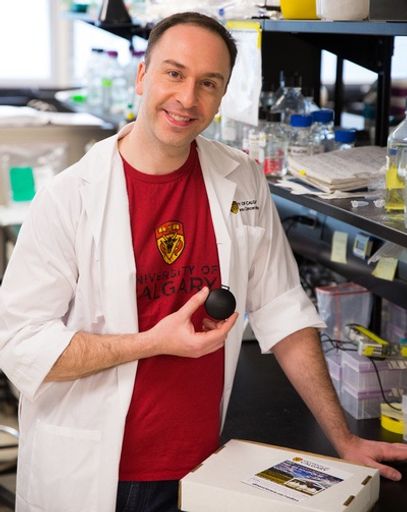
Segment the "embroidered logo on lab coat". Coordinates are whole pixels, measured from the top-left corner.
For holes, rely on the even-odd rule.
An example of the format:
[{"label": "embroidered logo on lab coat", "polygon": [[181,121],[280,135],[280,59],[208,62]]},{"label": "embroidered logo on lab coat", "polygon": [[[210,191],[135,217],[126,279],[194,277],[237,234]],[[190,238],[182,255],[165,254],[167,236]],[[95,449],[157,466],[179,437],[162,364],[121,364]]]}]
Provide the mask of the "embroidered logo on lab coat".
[{"label": "embroidered logo on lab coat", "polygon": [[177,260],[183,251],[185,244],[184,231],[183,224],[178,221],[169,221],[156,228],[155,233],[157,246],[160,253],[166,263],[171,264]]},{"label": "embroidered logo on lab coat", "polygon": [[231,213],[235,214],[239,213],[239,206],[237,202],[235,201],[233,201],[231,207]]}]

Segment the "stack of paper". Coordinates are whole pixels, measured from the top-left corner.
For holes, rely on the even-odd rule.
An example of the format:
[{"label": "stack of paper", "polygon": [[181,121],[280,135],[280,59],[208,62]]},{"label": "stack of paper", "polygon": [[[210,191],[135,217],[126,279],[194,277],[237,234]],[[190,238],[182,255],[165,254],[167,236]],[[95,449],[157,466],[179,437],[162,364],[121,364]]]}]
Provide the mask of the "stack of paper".
[{"label": "stack of paper", "polygon": [[345,150],[340,150],[308,156],[289,156],[288,160],[290,173],[299,179],[325,192],[342,191],[349,191],[367,187],[369,180],[382,171],[385,164],[386,148],[375,146],[364,146]]}]

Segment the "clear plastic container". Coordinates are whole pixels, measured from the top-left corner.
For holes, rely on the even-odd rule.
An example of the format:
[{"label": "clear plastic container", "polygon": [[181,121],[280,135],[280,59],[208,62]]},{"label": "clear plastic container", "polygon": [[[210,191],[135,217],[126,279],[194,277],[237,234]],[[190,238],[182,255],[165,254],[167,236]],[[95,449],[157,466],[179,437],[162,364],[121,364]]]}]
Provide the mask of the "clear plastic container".
[{"label": "clear plastic container", "polygon": [[332,109],[322,109],[312,112],[311,116],[313,123],[311,129],[311,133],[313,141],[313,153],[321,153],[331,151],[335,149],[334,113]]},{"label": "clear plastic container", "polygon": [[[380,417],[380,404],[384,401],[381,392],[367,391],[362,392],[354,389],[346,385],[345,381],[343,379],[340,397],[341,403],[344,409],[356,419],[368,419]],[[394,398],[392,392],[389,390],[385,390],[386,399],[390,401]]]},{"label": "clear plastic container", "polygon": [[336,352],[332,351],[333,352],[328,352],[325,356],[328,369],[331,378],[336,380],[341,381],[342,377],[342,355],[340,352]]},{"label": "clear plastic container", "polygon": [[346,339],[345,328],[346,324],[355,323],[362,325],[369,325],[372,306],[372,294],[365,288],[355,283],[350,282],[326,286],[316,288],[317,303],[320,316],[327,326],[324,332],[334,339]]},{"label": "clear plastic container", "polygon": [[385,209],[390,212],[406,211],[405,183],[407,164],[407,108],[406,110],[406,117],[395,129],[388,137],[387,146],[386,169],[386,182],[385,205]]},{"label": "clear plastic container", "polygon": [[292,114],[290,123],[291,129],[288,147],[288,154],[292,156],[303,155],[311,155],[312,153],[313,145],[310,128],[312,123],[312,119],[310,115]]},{"label": "clear plastic container", "polygon": [[356,138],[356,129],[349,129],[339,128],[335,130],[335,149],[344,150],[350,149],[355,146]]},{"label": "clear plastic container", "polygon": [[393,303],[388,302],[388,322],[396,326],[404,332],[407,332],[407,310]]},{"label": "clear plastic container", "polygon": [[[342,361],[342,379],[344,384],[358,392],[363,392],[367,391],[380,392],[380,385],[373,364],[369,358],[360,355],[354,352],[343,352]],[[384,389],[398,388],[403,387],[403,380],[405,370],[392,365],[390,360],[383,360],[381,361],[375,361],[380,377],[381,382]]]}]

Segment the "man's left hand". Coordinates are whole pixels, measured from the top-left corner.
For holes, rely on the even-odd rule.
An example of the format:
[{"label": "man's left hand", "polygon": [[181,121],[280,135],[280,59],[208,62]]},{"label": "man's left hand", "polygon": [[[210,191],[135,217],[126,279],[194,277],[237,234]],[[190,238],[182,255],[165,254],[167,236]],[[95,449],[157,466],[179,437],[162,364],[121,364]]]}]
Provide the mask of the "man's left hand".
[{"label": "man's left hand", "polygon": [[407,444],[399,443],[392,443],[368,440],[353,435],[339,455],[344,459],[350,462],[364,465],[378,469],[380,471],[380,475],[394,481],[398,481],[403,477],[399,471],[392,467],[382,463],[385,461],[407,461]]}]

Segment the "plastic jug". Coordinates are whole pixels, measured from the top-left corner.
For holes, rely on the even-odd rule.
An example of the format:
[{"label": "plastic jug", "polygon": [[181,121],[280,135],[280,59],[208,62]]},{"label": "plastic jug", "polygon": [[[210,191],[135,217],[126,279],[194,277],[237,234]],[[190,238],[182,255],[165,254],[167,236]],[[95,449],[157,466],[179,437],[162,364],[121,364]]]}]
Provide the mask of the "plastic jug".
[{"label": "plastic jug", "polygon": [[281,11],[283,15],[284,19],[317,19],[316,8],[316,0],[281,0],[280,4],[281,6]]}]

